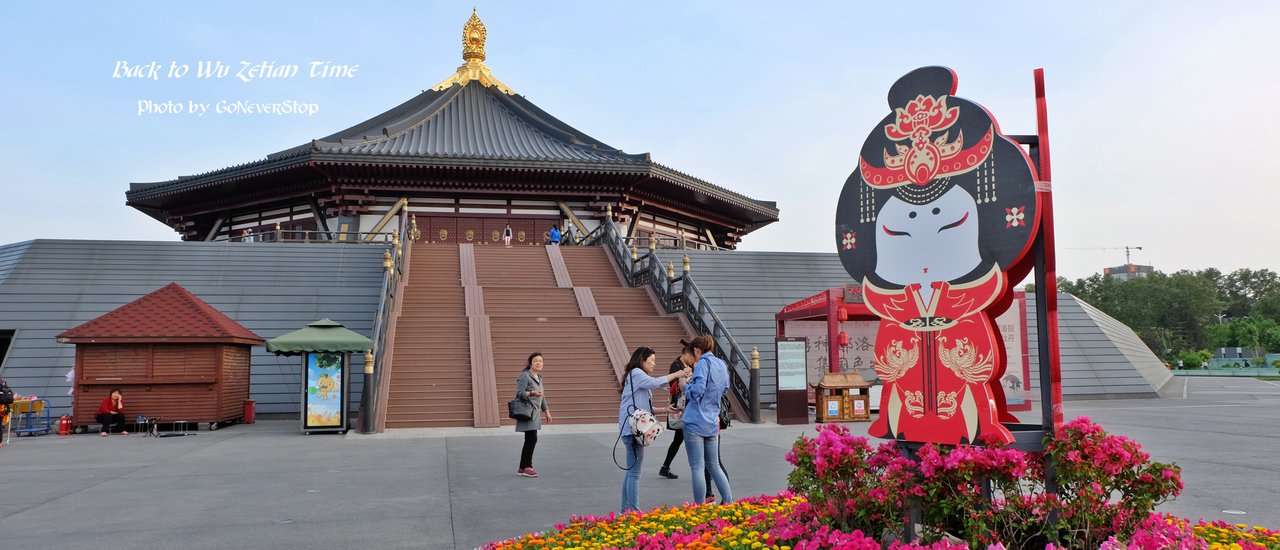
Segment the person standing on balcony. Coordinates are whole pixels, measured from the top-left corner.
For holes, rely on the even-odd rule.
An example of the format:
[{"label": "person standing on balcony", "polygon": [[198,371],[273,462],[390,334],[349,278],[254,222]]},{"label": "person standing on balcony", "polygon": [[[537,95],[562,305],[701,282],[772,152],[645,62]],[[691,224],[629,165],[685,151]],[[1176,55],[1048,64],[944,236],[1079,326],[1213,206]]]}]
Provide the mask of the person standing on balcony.
[{"label": "person standing on balcony", "polygon": [[623,442],[626,450],[627,462],[626,472],[622,483],[621,510],[624,514],[630,510],[639,510],[638,499],[638,482],[642,468],[644,446],[636,442],[628,427],[628,419],[635,410],[642,409],[655,413],[666,412],[666,408],[657,411],[652,404],[652,390],[679,379],[685,379],[693,373],[688,367],[661,377],[656,377],[652,375],[656,362],[656,353],[650,347],[640,347],[632,355],[625,369],[619,411],[619,437]]},{"label": "person standing on balcony", "polygon": [[510,248],[513,234],[512,233],[512,229],[509,223],[506,224],[502,234],[503,239],[505,247]]},{"label": "person standing on balcony", "polygon": [[687,403],[683,417],[685,443],[691,472],[694,502],[703,498],[707,490],[704,472],[708,470],[720,493],[723,503],[734,502],[727,477],[720,465],[719,441],[720,419],[720,401],[728,388],[729,380],[728,368],[724,361],[714,355],[714,340],[706,334],[694,339],[690,344],[699,358],[693,368],[693,375],[685,388]]},{"label": "person standing on balcony", "polygon": [[558,226],[553,225],[548,233],[549,239],[550,244],[555,245],[559,245],[562,239],[562,235]]},{"label": "person standing on balcony", "polygon": [[539,474],[532,468],[532,462],[534,450],[537,443],[537,433],[541,426],[541,416],[545,413],[546,421],[549,425],[553,420],[543,393],[543,383],[540,373],[544,365],[542,354],[534,351],[528,358],[526,367],[518,377],[516,385],[516,398],[530,402],[535,412],[528,421],[517,421],[515,430],[524,433],[524,440],[517,474],[525,477],[536,478]]}]

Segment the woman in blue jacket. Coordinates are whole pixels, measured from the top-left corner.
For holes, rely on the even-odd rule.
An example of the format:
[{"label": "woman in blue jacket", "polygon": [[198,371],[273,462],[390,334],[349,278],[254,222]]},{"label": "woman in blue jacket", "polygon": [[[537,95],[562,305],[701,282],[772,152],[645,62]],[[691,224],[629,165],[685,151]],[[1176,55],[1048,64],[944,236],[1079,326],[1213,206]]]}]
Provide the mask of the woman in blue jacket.
[{"label": "woman in blue jacket", "polygon": [[693,489],[693,502],[700,502],[707,489],[703,471],[708,471],[724,502],[734,502],[727,477],[720,467],[719,444],[719,415],[721,398],[728,388],[729,377],[727,364],[713,354],[714,342],[710,336],[703,335],[694,339],[691,344],[699,358],[693,369],[693,375],[685,388],[687,403],[683,417],[685,445],[690,466]]},{"label": "woman in blue jacket", "polygon": [[662,376],[653,376],[653,370],[656,364],[656,353],[650,347],[640,347],[633,354],[625,369],[619,411],[619,437],[625,445],[627,467],[622,486],[621,511],[638,510],[638,482],[642,467],[644,446],[636,443],[627,426],[627,420],[636,409],[647,410],[655,414],[666,411],[654,409],[652,401],[652,390],[678,379],[690,376],[691,370],[687,368]]}]

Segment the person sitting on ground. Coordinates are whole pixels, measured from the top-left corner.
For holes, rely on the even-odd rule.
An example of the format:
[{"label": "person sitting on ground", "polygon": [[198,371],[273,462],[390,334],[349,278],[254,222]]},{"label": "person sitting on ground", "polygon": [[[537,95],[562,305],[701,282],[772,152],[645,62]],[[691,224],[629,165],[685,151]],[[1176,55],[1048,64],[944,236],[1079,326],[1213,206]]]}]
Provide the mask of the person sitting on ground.
[{"label": "person sitting on ground", "polygon": [[112,430],[113,426],[119,426],[121,435],[128,435],[128,432],[124,430],[125,422],[124,410],[121,390],[113,387],[108,396],[103,399],[95,414],[96,420],[102,425],[100,435],[106,437]]}]

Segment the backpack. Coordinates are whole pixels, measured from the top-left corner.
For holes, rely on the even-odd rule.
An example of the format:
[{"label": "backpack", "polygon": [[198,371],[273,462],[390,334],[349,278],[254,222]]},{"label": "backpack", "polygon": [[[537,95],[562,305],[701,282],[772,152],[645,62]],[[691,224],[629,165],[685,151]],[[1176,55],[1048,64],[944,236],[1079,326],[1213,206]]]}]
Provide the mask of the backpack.
[{"label": "backpack", "polygon": [[720,401],[719,418],[719,426],[721,430],[731,427],[732,410],[730,401],[727,390],[722,396]]},{"label": "backpack", "polygon": [[0,405],[12,405],[15,400],[14,392],[12,390],[3,379],[0,379]]}]

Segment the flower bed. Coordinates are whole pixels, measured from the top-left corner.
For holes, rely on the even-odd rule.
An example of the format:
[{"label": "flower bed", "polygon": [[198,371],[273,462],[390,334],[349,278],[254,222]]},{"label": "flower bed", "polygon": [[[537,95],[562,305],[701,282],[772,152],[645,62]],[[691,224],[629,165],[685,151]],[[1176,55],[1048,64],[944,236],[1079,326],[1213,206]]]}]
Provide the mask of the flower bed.
[{"label": "flower bed", "polygon": [[[826,548],[880,550],[881,543],[856,531],[848,534],[828,527],[816,527],[803,518],[810,515],[802,498],[784,492],[780,495],[749,498],[727,505],[689,505],[682,507],[660,507],[648,512],[619,515],[573,517],[569,524],[560,524],[548,532],[530,534],[485,546],[485,550],[592,549],[636,548],[646,550],[695,549],[753,549],[798,550]],[[1280,532],[1257,526],[1202,521],[1193,526],[1188,520],[1153,513],[1128,542],[1121,542],[1111,538],[1099,547],[1106,550],[1280,550]],[[964,543],[937,542],[932,544],[891,544],[892,550],[957,550],[970,548]],[[1005,549],[1005,545],[998,543],[984,547],[990,550]]]},{"label": "flower bed", "polygon": [[[1108,434],[1085,417],[1071,422],[1045,447],[1058,472],[1058,491],[1047,493],[1043,457],[997,446],[921,447],[908,459],[892,442],[875,448],[840,425],[821,426],[815,438],[800,437],[786,457],[796,467],[788,477],[791,491],[774,496],[753,497],[725,505],[686,505],[618,515],[576,517],[552,530],[487,545],[485,549],[695,549],[702,548],[807,550],[825,548],[880,550],[938,550],[1026,548],[1130,550],[1190,550],[1213,549],[1280,550],[1280,533],[1256,526],[1220,522],[1192,524],[1184,519],[1152,512],[1155,506],[1182,491],[1178,467],[1151,461],[1135,441]],[[906,542],[906,519],[913,507],[922,517]]]}]

